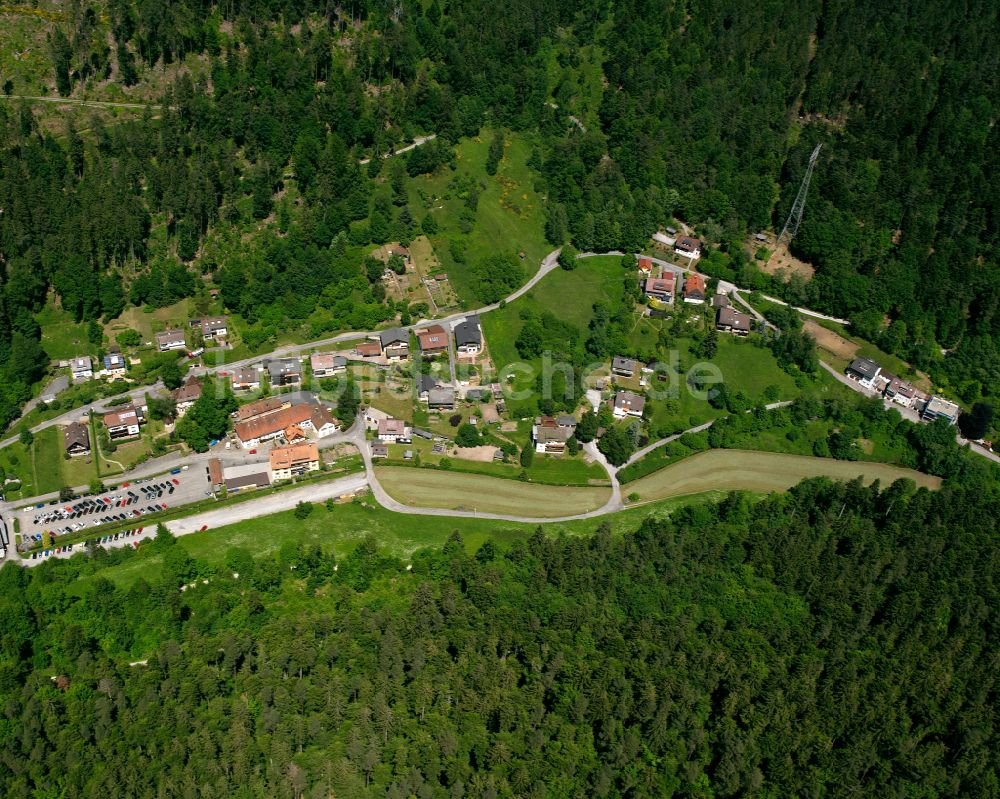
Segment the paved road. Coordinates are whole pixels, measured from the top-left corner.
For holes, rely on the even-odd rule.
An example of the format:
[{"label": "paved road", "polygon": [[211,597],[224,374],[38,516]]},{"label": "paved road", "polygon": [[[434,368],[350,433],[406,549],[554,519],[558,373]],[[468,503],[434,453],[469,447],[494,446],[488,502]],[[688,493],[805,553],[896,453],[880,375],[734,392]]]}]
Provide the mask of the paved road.
[{"label": "paved road", "polygon": [[[852,390],[865,396],[882,399],[885,408],[896,410],[909,421],[916,424],[923,423],[918,413],[913,408],[905,408],[881,396],[878,392],[865,388],[856,381],[850,379],[821,360],[820,366],[835,377],[838,381]],[[1000,464],[1000,455],[980,445],[966,439],[956,430],[956,440],[960,446],[967,446],[972,452],[996,463]]]}]

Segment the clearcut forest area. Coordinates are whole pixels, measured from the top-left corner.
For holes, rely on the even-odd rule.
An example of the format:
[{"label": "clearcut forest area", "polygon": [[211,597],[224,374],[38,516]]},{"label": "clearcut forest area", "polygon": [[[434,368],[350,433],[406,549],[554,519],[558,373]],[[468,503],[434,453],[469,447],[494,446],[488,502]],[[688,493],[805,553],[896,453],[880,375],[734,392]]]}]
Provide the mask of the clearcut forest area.
[{"label": "clearcut forest area", "polygon": [[[414,0],[380,3],[41,0],[0,6],[0,520],[0,793],[5,797],[224,797],[447,799],[844,796],[989,797],[1000,795],[998,685],[1000,463],[994,407],[1000,400],[1000,6],[994,2],[724,2]],[[271,514],[201,530],[194,510],[224,500],[252,510],[267,497]],[[162,502],[141,540],[102,534],[140,523],[127,497],[144,479]],[[234,424],[235,413],[291,420],[265,435]],[[125,516],[96,518],[76,509],[102,496]],[[156,518],[187,519],[191,534],[175,538]],[[805,210],[783,231],[808,174]]]}]

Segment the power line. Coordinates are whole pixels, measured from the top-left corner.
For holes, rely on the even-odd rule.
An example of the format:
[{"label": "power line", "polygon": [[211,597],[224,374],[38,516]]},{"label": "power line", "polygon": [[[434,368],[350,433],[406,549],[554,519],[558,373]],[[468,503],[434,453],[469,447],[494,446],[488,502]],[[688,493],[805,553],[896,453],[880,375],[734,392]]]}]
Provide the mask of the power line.
[{"label": "power line", "polygon": [[780,243],[787,235],[787,241],[791,240],[796,234],[802,219],[811,178],[822,144],[817,144],[810,157],[807,169],[789,215],[779,236],[776,243]]}]

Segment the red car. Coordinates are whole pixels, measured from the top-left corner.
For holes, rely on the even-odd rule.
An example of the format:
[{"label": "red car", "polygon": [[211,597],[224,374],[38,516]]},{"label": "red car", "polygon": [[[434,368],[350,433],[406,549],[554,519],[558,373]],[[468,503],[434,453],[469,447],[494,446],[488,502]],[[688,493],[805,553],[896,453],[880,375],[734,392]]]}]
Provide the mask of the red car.
[{"label": "red car", "polygon": [[199,530],[199,532],[203,532],[207,530],[208,529],[208,525],[203,525]]},{"label": "red car", "polygon": [[251,449],[249,452],[249,454],[253,455],[257,454],[257,449]]}]

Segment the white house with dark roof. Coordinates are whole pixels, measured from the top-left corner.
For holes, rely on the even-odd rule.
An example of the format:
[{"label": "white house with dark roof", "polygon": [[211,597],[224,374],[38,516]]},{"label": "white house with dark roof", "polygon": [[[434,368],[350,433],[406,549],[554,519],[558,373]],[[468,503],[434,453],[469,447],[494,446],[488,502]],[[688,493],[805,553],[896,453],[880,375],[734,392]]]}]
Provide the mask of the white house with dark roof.
[{"label": "white house with dark roof", "polygon": [[454,328],[454,332],[457,351],[461,354],[470,355],[478,354],[482,348],[482,335],[478,316],[474,315],[468,317]]},{"label": "white house with dark roof", "polygon": [[641,418],[644,410],[645,400],[643,396],[627,391],[619,391],[616,395],[613,402],[613,414],[615,418],[620,419],[631,417]]},{"label": "white house with dark roof", "polygon": [[410,336],[407,330],[400,328],[390,328],[390,329],[380,332],[378,338],[383,353],[389,362],[393,362],[403,360],[409,357],[409,346]]},{"label": "white house with dark roof", "polygon": [[856,381],[867,389],[875,389],[875,384],[881,373],[881,367],[874,361],[868,358],[856,358],[848,366],[846,372],[847,377]]},{"label": "white house with dark roof", "polygon": [[93,363],[90,356],[80,356],[72,359],[70,365],[71,375],[74,382],[86,380],[93,378]]},{"label": "white house with dark roof", "polygon": [[620,356],[614,356],[612,360],[611,369],[612,374],[628,378],[633,377],[638,367],[637,362],[633,359]]}]

